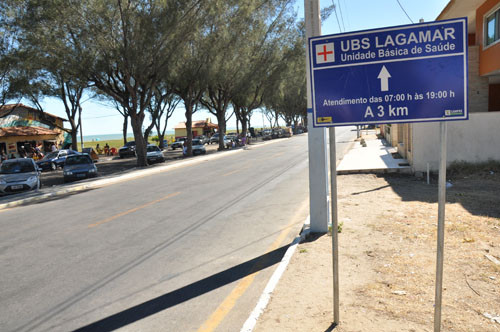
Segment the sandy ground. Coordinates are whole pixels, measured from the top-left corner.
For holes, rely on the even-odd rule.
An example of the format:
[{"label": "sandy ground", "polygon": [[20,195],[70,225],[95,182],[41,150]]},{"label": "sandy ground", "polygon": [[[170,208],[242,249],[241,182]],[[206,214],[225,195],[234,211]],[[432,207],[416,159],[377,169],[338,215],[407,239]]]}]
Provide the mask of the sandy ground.
[{"label": "sandy ground", "polygon": [[[343,226],[339,237],[340,295],[340,325],[334,328],[332,324],[333,316],[331,239],[329,235],[312,236],[299,246],[254,331],[339,331],[344,332],[367,331],[433,331],[436,256],[437,204],[437,185],[435,180],[429,186],[424,181],[408,175],[378,175],[366,174],[338,176],[339,222]],[[486,173],[453,180],[453,187],[447,190],[442,321],[442,331],[500,331],[500,319],[496,322],[485,316],[500,317],[500,266],[489,260],[486,255],[500,260],[500,174]]]}]

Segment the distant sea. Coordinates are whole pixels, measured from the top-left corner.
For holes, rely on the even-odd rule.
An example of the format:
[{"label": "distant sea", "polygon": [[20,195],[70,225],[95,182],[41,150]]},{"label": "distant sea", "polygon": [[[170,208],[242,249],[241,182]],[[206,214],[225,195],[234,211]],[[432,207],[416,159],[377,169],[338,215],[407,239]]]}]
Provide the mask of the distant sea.
[{"label": "distant sea", "polygon": [[[119,134],[112,134],[92,135],[84,135],[83,138],[84,142],[97,141],[116,140],[124,138],[122,133],[117,133]],[[175,134],[173,130],[167,130],[166,133],[167,135],[171,135]],[[127,137],[129,138],[133,138],[134,137],[132,133],[128,133]],[[156,133],[152,133],[151,136],[156,136]],[[79,136],[78,139],[80,138]]]},{"label": "distant sea", "polygon": [[[124,134],[120,133],[116,133],[118,134],[113,134],[91,135],[84,135],[83,138],[84,142],[97,141],[101,141],[122,139]],[[167,130],[165,135],[174,135],[175,131],[173,130]],[[129,132],[127,135],[128,138],[132,138],[134,137],[132,132]],[[228,127],[227,130],[236,130],[236,127]],[[154,132],[150,135],[155,137],[158,133]],[[78,136],[78,141],[80,141],[80,136]]]}]

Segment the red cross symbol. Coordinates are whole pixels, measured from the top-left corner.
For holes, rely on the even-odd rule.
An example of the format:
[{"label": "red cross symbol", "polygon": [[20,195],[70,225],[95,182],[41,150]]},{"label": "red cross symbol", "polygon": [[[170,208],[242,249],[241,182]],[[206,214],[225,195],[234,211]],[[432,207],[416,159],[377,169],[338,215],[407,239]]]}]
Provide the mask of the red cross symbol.
[{"label": "red cross symbol", "polygon": [[327,59],[327,55],[329,54],[333,54],[333,51],[327,51],[326,46],[327,45],[323,45],[323,51],[316,54],[319,56],[323,55],[324,59],[323,61],[328,61]]},{"label": "red cross symbol", "polygon": [[316,62],[317,64],[330,63],[335,62],[335,58],[334,43],[330,42],[327,42],[323,44],[317,44],[315,49],[316,53]]}]

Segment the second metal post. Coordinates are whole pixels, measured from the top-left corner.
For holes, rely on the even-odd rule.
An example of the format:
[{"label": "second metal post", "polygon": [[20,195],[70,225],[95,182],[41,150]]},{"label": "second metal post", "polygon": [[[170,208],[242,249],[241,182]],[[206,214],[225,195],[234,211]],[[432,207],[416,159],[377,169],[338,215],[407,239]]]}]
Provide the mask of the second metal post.
[{"label": "second metal post", "polygon": [[337,202],[337,184],[336,161],[336,146],[335,127],[330,127],[329,130],[330,166],[330,198],[331,204],[332,236],[333,282],[333,293],[334,299],[333,304],[334,322],[335,326],[339,324],[339,291],[338,246],[338,225]]},{"label": "second metal post", "polygon": [[446,154],[447,144],[447,123],[443,121],[444,122],[440,122],[440,139],[441,147],[439,171],[438,203],[438,219],[437,242],[436,280],[435,291],[434,332],[439,332],[441,325],[442,290],[444,251],[444,237],[445,215],[446,193],[446,170],[447,158]]}]

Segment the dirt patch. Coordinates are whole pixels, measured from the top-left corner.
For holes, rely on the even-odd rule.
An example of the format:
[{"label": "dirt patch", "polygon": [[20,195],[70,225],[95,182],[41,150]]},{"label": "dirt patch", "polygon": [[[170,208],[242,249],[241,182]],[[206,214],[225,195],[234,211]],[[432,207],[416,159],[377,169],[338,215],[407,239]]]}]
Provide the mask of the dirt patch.
[{"label": "dirt patch", "polygon": [[[267,308],[257,324],[256,331],[340,331],[344,332],[365,331],[433,331],[436,252],[437,212],[437,184],[428,185],[423,181],[410,176],[388,175],[346,175],[338,177],[339,221],[342,225],[342,232],[339,236],[340,296],[340,325],[334,328],[330,325],[333,320],[331,237],[327,235],[312,237],[300,245],[275,291]],[[500,325],[490,318],[500,316],[500,267],[486,257],[500,258],[500,178],[496,173],[488,177],[470,177],[453,180],[453,186],[447,190],[442,320],[442,331],[500,331]]]}]

